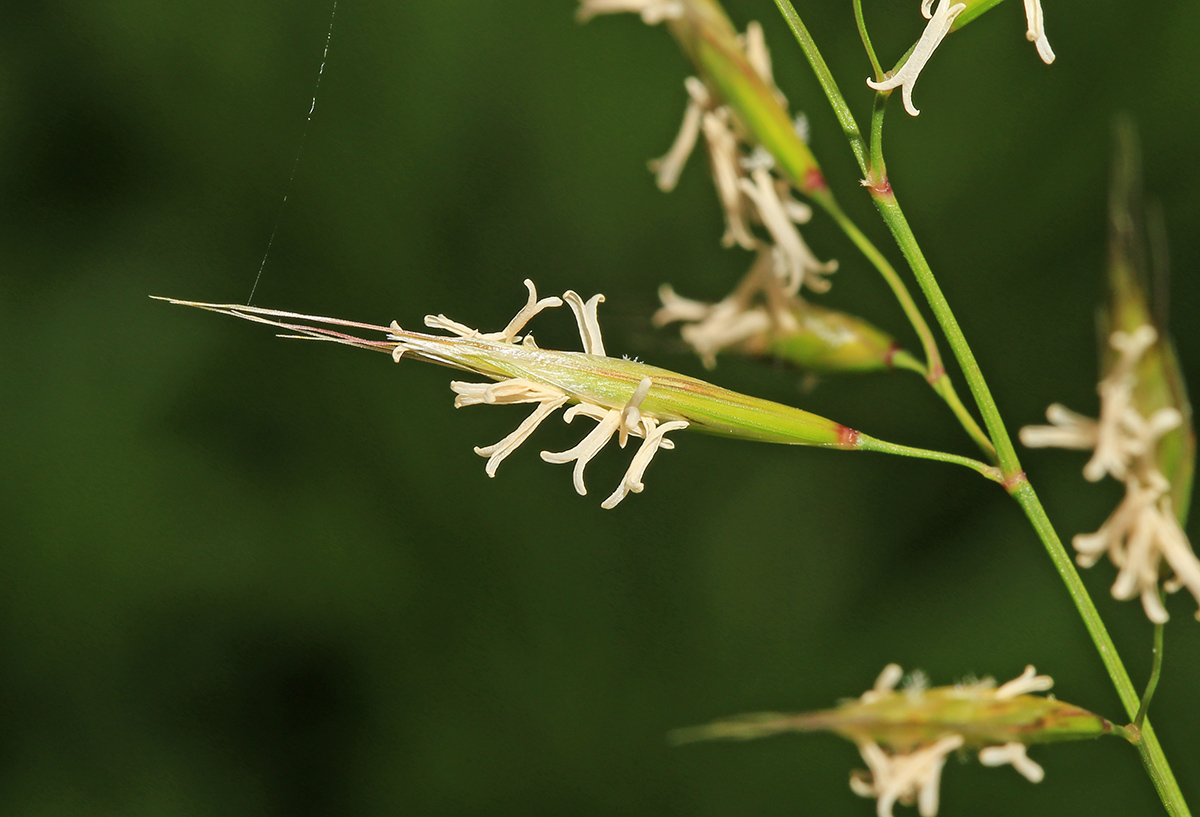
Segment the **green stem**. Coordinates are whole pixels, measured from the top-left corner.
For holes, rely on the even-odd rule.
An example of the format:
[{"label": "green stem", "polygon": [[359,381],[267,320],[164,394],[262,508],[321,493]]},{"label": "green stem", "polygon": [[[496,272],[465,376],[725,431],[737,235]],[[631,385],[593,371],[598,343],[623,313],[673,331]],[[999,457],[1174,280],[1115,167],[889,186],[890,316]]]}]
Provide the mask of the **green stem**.
[{"label": "green stem", "polygon": [[873,69],[875,81],[880,83],[884,78],[883,70],[871,43],[870,38],[865,23],[862,7],[862,0],[853,0],[854,9],[857,27],[865,49]]},{"label": "green stem", "polygon": [[[1022,478],[1010,492],[1023,509],[1037,532],[1076,606],[1111,678],[1128,716],[1136,722],[1141,706],[1137,692],[1101,619],[1070,557],[1061,543],[1032,486]],[[1139,741],[1136,745],[1145,767],[1168,813],[1174,817],[1190,817],[1190,811],[1151,725],[1142,712]]]},{"label": "green stem", "polygon": [[1162,623],[1155,624],[1152,666],[1152,670],[1137,713],[1133,720],[1133,725],[1137,730],[1141,730],[1144,721],[1161,675],[1163,656],[1163,645],[1164,627]]},{"label": "green stem", "polygon": [[876,92],[873,105],[871,127],[870,155],[871,171],[870,177],[873,187],[889,184],[885,161],[882,152],[882,125],[887,102],[890,97],[890,92]]},{"label": "green stem", "polygon": [[948,374],[943,372],[940,378],[929,382],[936,393],[943,398],[962,426],[993,463],[997,461],[996,449],[985,431],[979,425],[970,411],[962,402]]},{"label": "green stem", "polygon": [[869,176],[866,143],[856,122],[829,69],[810,34],[789,0],[775,0],[776,4],[795,36],[816,75],[818,81],[834,109],[834,113],[842,127],[861,170],[864,176]]},{"label": "green stem", "polygon": [[967,432],[988,458],[994,460],[997,455],[993,444],[963,404],[947,374],[933,333],[908,289],[895,269],[886,258],[847,216],[831,195],[825,209],[843,231],[882,275],[920,339],[926,360],[924,375],[935,392],[945,401]]},{"label": "green stem", "polygon": [[1006,479],[1013,480],[1021,474],[1021,465],[989,388],[967,341],[893,193],[889,187],[886,191],[872,190],[872,197],[885,222],[893,234],[902,253],[908,262],[963,372],[970,390],[981,413],[989,437],[995,446],[999,464]]},{"label": "green stem", "polygon": [[[849,218],[832,197],[819,202],[843,231],[882,275],[918,336],[926,359],[926,377],[936,393],[943,398],[968,433],[989,459],[995,459],[995,448],[956,393],[952,381],[947,377],[935,336],[901,277],[886,258]],[[842,126],[861,169],[869,184],[886,183],[886,169],[881,156],[868,156],[862,134],[817,46],[789,0],[775,0],[804,51]],[[885,93],[876,97],[876,111],[872,119],[873,129],[881,127],[883,106],[888,98]],[[879,138],[874,138],[873,145],[879,145]]]},{"label": "green stem", "polygon": [[934,334],[900,275],[885,257],[830,196],[830,201],[824,208],[837,224],[882,276],[894,295],[918,336],[924,353],[929,377],[933,378],[945,370]]},{"label": "green stem", "polygon": [[[886,176],[881,176],[869,189],[876,204],[916,277],[963,371],[979,409],[1006,479],[1013,479],[1021,473],[1020,464],[997,408],[972,352],[896,200]],[[862,149],[862,135],[837,84],[813,39],[789,0],[774,0],[796,37],[846,133],[860,167],[870,180],[867,156]],[[892,284],[900,278],[874,246],[857,229],[838,209],[830,214],[880,270],[895,292],[904,286]],[[901,297],[901,304],[920,335],[925,325],[914,305],[910,307]],[[883,108],[877,100],[872,126],[881,136]],[[940,358],[932,357],[928,360],[931,379],[940,373]],[[922,344],[936,351],[936,346],[922,335]]]},{"label": "green stem", "polygon": [[[933,384],[933,388],[945,401],[956,417],[993,463],[995,460],[995,450],[990,441],[961,400],[948,377],[944,375]],[[928,382],[929,376],[927,367],[905,350],[898,350],[891,359],[892,368],[903,369],[915,372]]]},{"label": "green stem", "polygon": [[893,368],[909,370],[919,374],[923,379],[927,379],[928,373],[927,367],[919,360],[910,353],[902,349],[894,353],[891,360],[891,364]]},{"label": "green stem", "polygon": [[944,451],[932,451],[928,449],[915,449],[910,445],[900,445],[871,437],[859,431],[858,440],[858,451],[876,451],[882,453],[891,453],[903,457],[915,457],[919,459],[931,459],[936,462],[947,462],[956,465],[962,465],[986,477],[993,482],[1000,482],[1002,478],[999,471],[992,465],[968,457],[964,457]]},{"label": "green stem", "polygon": [[[972,351],[922,252],[893,194],[890,190],[885,196],[874,195],[877,206],[914,272],[962,370],[981,413],[990,437],[995,444],[1000,468],[1004,482],[1031,520],[1074,601],[1130,717],[1134,718],[1139,708],[1139,699],[1107,631],[1077,573],[1023,472],[1011,439]],[[1177,816],[1190,814],[1167,761],[1148,721],[1145,722],[1138,750],[1168,812]]]},{"label": "green stem", "polygon": [[972,469],[991,481],[1001,482],[1002,478],[998,469],[980,461],[950,453],[906,446],[883,441],[860,433],[857,450],[872,451],[960,465]]}]

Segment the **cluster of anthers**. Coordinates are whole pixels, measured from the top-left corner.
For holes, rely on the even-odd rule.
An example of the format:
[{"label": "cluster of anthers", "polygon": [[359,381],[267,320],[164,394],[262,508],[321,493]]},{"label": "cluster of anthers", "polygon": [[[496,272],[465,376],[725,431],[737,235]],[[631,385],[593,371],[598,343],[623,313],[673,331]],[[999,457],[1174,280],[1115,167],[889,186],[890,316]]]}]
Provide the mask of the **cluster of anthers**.
[{"label": "cluster of anthers", "polygon": [[707,368],[715,366],[717,354],[726,348],[735,347],[750,339],[772,333],[785,334],[800,330],[795,312],[804,305],[799,296],[785,292],[770,269],[770,258],[762,253],[747,275],[734,291],[717,303],[708,303],[679,296],[670,285],[663,285],[658,292],[663,306],[653,315],[653,322],[657,327],[681,321],[681,338],[692,347]]},{"label": "cluster of anthers", "polygon": [[[623,449],[631,435],[643,439],[617,489],[601,505],[611,510],[630,493],[639,493],[644,489],[643,474],[658,449],[672,449],[675,444],[664,435],[688,427],[686,420],[660,420],[640,408],[652,385],[651,377],[643,377],[633,390],[624,406],[618,409],[596,404],[548,383],[515,377],[488,383],[452,381],[456,408],[473,405],[537,404],[534,410],[514,431],[496,443],[473,449],[487,460],[485,472],[493,478],[500,463],[529,438],[541,422],[568,403],[575,401],[563,414],[567,423],[582,415],[598,422],[578,445],[561,452],[541,451],[542,460],[552,463],[574,463],[573,478],[576,491],[585,496],[584,468],[615,435]],[[529,320],[544,309],[568,303],[576,317],[585,354],[604,357],[605,351],[597,316],[597,307],[604,297],[598,294],[585,302],[576,292],[568,291],[561,297],[538,299],[535,285],[527,279],[528,302],[501,332],[485,334],[440,315],[425,317],[425,324],[461,337],[498,345],[537,348],[532,335],[519,335]],[[395,322],[390,340],[398,343],[391,355],[398,362],[406,352],[438,356],[425,341],[407,336]]]},{"label": "cluster of anthers", "polygon": [[[745,140],[729,106],[721,102],[720,95],[695,76],[684,80],[689,100],[680,131],[667,153],[651,163],[660,190],[671,192],[702,133],[707,147],[716,190],[724,212],[726,227],[721,243],[769,255],[785,290],[794,294],[803,286],[820,293],[829,290],[829,283],[823,276],[836,271],[837,261],[820,262],[804,241],[796,225],[808,223],[812,215],[811,208],[792,197],[789,183],[773,174],[774,160],[766,150]],[[638,12],[648,24],[681,17],[687,12],[682,0],[582,0],[577,16],[585,20],[605,12]],[[770,56],[760,24],[751,22],[741,40],[748,62],[785,109],[787,101],[774,82]],[[807,121],[797,116],[795,127],[803,138],[807,133]],[[770,236],[769,242],[757,236],[751,227],[761,225]]]},{"label": "cluster of anthers", "polygon": [[[921,13],[929,21],[904,65],[888,78],[878,82],[868,78],[867,85],[878,92],[901,88],[904,107],[910,115],[917,116],[919,112],[912,103],[912,90],[921,71],[943,39],[949,34],[956,18],[968,7],[962,2],[953,3],[949,0],[938,0],[937,10],[931,10],[935,0],[922,0]],[[1039,0],[1024,0],[1027,23],[1027,39],[1035,44],[1039,55],[1046,64],[1053,63],[1055,56],[1044,31],[1043,13]]]},{"label": "cluster of anthers", "polygon": [[[800,305],[799,294],[802,288],[825,293],[831,284],[825,276],[837,270],[837,260],[819,261],[796,228],[812,219],[812,208],[792,197],[790,184],[773,172],[774,160],[763,147],[747,143],[731,109],[697,76],[684,80],[689,99],[680,131],[667,153],[651,163],[660,190],[672,191],[701,134],[705,139],[717,194],[724,213],[726,227],[721,243],[757,252],[757,258],[742,285],[729,296],[715,305],[678,296],[668,284],[659,291],[663,306],[653,318],[657,326],[683,321],[681,336],[711,368],[719,351],[770,330],[784,332],[797,330],[793,309]],[[578,13],[582,20],[606,12],[639,12],[648,24],[685,15],[684,3],[677,0],[583,0]],[[751,22],[741,39],[748,62],[786,110],[787,100],[774,83],[771,59],[760,24]],[[803,139],[807,134],[807,121],[800,115],[794,125]],[[764,228],[770,240],[759,237],[752,226]]]},{"label": "cluster of anthers", "polygon": [[1050,425],[1023,427],[1019,438],[1027,446],[1093,450],[1094,454],[1082,470],[1086,479],[1097,482],[1107,474],[1124,483],[1127,491],[1121,504],[1097,532],[1073,537],[1079,565],[1089,567],[1107,553],[1119,572],[1111,592],[1116,599],[1140,597],[1148,617],[1158,624],[1169,620],[1158,590],[1163,561],[1175,575],[1162,585],[1168,593],[1186,587],[1200,603],[1200,564],[1172,508],[1169,482],[1157,467],[1156,454],[1159,438],[1179,426],[1184,418],[1176,408],[1161,408],[1147,419],[1134,405],[1138,363],[1157,340],[1157,331],[1147,324],[1130,333],[1113,332],[1109,342],[1118,355],[1111,370],[1098,386],[1101,404],[1099,420],[1092,420],[1055,403],[1046,410]]},{"label": "cluster of anthers", "polygon": [[[850,787],[859,796],[877,798],[877,817],[893,817],[893,807],[897,802],[907,805],[917,804],[921,817],[934,817],[938,809],[941,772],[948,756],[964,747],[966,740],[962,734],[949,733],[905,751],[887,750],[874,741],[860,741],[856,743],[869,770],[852,772]],[[1037,675],[1033,666],[1028,666],[1022,675],[998,687],[990,677],[977,682],[958,684],[955,692],[965,698],[1002,701],[1030,693],[1049,690],[1054,684],[1049,676]],[[983,747],[978,752],[980,763],[993,767],[1008,764],[1032,782],[1040,782],[1044,776],[1043,768],[1028,757],[1024,743],[1011,742],[1000,745]],[[893,693],[904,674],[900,666],[891,663],[883,670],[872,689],[863,694],[859,700],[868,703]],[[910,685],[902,691],[916,702],[920,700],[927,685],[924,675],[917,673],[910,677]]]}]

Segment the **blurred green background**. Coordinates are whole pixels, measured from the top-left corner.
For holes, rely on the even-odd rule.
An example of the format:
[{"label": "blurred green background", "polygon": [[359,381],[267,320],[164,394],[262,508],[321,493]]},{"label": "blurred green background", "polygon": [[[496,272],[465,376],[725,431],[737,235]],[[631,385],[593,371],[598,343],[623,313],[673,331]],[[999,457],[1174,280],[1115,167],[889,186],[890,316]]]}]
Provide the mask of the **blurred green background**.
[{"label": "blurred green background", "polygon": [[[7,7],[0,37],[0,451],[0,814],[29,815],[871,815],[875,806],[847,790],[857,751],[829,735],[668,749],[667,730],[749,710],[818,708],[862,691],[891,660],[947,683],[970,673],[1012,678],[1029,662],[1055,677],[1059,696],[1117,719],[1121,708],[1060,582],[1016,506],[987,482],[939,465],[683,435],[649,470],[646,493],[601,511],[630,454],[612,449],[589,468],[590,496],[575,495],[567,468],[542,464],[535,452],[571,446],[581,430],[551,420],[488,481],[472,448],[507,435],[525,409],[452,410],[447,371],[340,348],[276,341],[266,329],[149,301],[148,294],[244,302],[276,225],[256,304],[414,327],[436,311],[485,330],[501,328],[525,298],[520,281],[531,276],[543,292],[606,293],[601,315],[609,351],[704,375],[673,334],[647,326],[662,281],[691,297],[720,298],[751,259],[718,246],[721,218],[703,161],[693,160],[673,195],[658,193],[644,163],[667,149],[682,115],[687,67],[670,37],[628,15],[576,25],[571,2],[340,2],[314,115],[290,184],[330,20],[330,1],[39,2]],[[1055,65],[1039,62],[1013,0],[948,39],[916,87],[916,120],[893,105],[886,141],[893,182],[1013,428],[1038,421],[1050,401],[1096,412],[1094,308],[1101,294],[1112,116],[1127,109],[1141,125],[1148,189],[1162,199],[1171,240],[1176,338],[1185,371],[1200,385],[1200,340],[1189,317],[1199,300],[1200,157],[1197,151],[1200,3],[1045,0]],[[1157,798],[1132,748],[1113,740],[1034,750],[1048,777],[1035,787],[1011,771],[950,762],[942,785],[942,814],[1156,814]],[[918,379],[905,374],[803,383],[795,371],[724,359],[710,380],[825,414],[885,439],[970,453],[970,445]],[[898,263],[829,109],[769,0],[730,0],[732,18],[764,22],[783,90],[811,119],[814,147],[848,210]],[[1175,598],[1154,719],[1186,795],[1200,806],[1200,631],[1190,599]],[[1024,461],[1063,536],[1096,529],[1119,499],[1120,486],[1082,481],[1083,454],[1039,450]],[[818,255],[842,261],[826,303],[866,316],[913,343],[881,280],[820,215],[805,232]],[[799,4],[860,118],[871,104],[849,0]],[[1138,605],[1110,599],[1111,565],[1084,575],[1139,684],[1148,671],[1150,630]],[[917,2],[866,2],[866,12],[884,62],[893,62],[923,29]],[[578,348],[570,316],[550,312],[533,325],[541,344]]]}]

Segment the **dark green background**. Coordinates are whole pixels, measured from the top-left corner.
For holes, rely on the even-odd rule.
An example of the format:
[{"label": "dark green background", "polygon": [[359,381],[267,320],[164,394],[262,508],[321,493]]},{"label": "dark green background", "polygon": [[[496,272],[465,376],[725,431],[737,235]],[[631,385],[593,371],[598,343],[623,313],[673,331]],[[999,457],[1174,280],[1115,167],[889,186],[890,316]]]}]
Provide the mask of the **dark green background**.
[{"label": "dark green background", "polygon": [[[817,708],[862,691],[891,660],[945,683],[971,673],[1009,679],[1030,662],[1055,677],[1059,696],[1117,719],[1121,707],[1063,588],[1016,506],[987,482],[947,466],[683,435],[649,470],[646,493],[601,511],[630,454],[610,450],[588,469],[592,495],[574,495],[568,468],[541,463],[536,451],[569,447],[582,431],[552,419],[488,481],[473,449],[509,433],[524,409],[452,409],[447,371],[340,348],[276,341],[266,329],[149,301],[148,294],[244,302],[277,222],[256,304],[416,327],[430,311],[494,331],[522,304],[527,275],[545,292],[606,293],[601,315],[609,350],[700,375],[671,333],[647,328],[660,282],[706,300],[720,297],[751,260],[717,245],[722,221],[702,161],[693,161],[675,194],[658,193],[644,162],[667,149],[681,116],[687,67],[667,34],[626,16],[576,25],[571,2],[341,1],[315,111],[293,182],[289,182],[329,24],[330,2],[57,1],[6,7],[0,38],[0,538],[0,813],[27,815],[873,815],[845,784],[860,761],[852,745],[823,735],[668,749],[667,730],[747,710]],[[1038,61],[1015,0],[950,37],[916,87],[917,120],[893,107],[886,138],[893,182],[1013,428],[1036,421],[1053,400],[1096,411],[1093,309],[1101,291],[1112,115],[1128,109],[1142,126],[1148,188],[1162,200],[1172,241],[1174,322],[1184,368],[1200,384],[1200,343],[1190,318],[1200,300],[1200,162],[1197,157],[1200,3],[1045,0],[1055,65]],[[1048,777],[1035,787],[1010,770],[950,762],[942,786],[942,814],[1155,814],[1157,799],[1132,748],[1113,740],[1034,750]],[[941,404],[910,374],[825,380],[805,392],[796,372],[727,359],[709,376],[720,384],[809,408],[886,439],[971,453]],[[814,147],[848,210],[897,262],[827,106],[768,0],[739,0],[730,15],[765,22],[782,88],[811,117]],[[1156,715],[1163,744],[1193,805],[1200,805],[1200,630],[1190,598],[1174,598]],[[1084,483],[1081,453],[1031,452],[1025,462],[1063,536],[1096,529],[1120,497],[1119,485]],[[881,281],[823,217],[805,231],[817,254],[842,261],[826,303],[862,314],[913,342]],[[847,1],[799,4],[858,114],[866,116],[868,71]],[[1148,668],[1150,631],[1138,604],[1111,601],[1112,566],[1102,563],[1084,577],[1140,683]],[[917,0],[865,4],[883,58],[894,61],[922,30]],[[534,324],[541,344],[579,348],[569,315],[549,313]]]}]

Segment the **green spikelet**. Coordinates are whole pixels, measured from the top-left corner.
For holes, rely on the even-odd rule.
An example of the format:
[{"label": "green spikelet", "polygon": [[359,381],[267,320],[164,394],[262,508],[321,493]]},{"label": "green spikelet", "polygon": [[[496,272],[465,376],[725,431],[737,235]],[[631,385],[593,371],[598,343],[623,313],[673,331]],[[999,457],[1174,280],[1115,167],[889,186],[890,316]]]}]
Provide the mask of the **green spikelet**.
[{"label": "green spikelet", "polygon": [[792,313],[796,323],[796,329],[774,331],[749,339],[739,346],[737,350],[748,354],[769,356],[804,369],[820,373],[845,373],[882,371],[899,366],[908,367],[916,361],[900,347],[893,337],[862,318],[841,311],[806,302]]},{"label": "green spikelet", "polygon": [[[1168,332],[1165,292],[1152,294],[1153,273],[1165,276],[1165,269],[1152,270],[1151,257],[1163,257],[1164,252],[1154,253],[1149,245],[1146,210],[1141,187],[1140,153],[1135,126],[1129,118],[1120,118],[1116,128],[1117,141],[1109,206],[1109,243],[1108,298],[1100,314],[1099,325],[1105,339],[1114,331],[1132,332],[1143,325],[1154,326],[1159,339],[1142,357],[1138,367],[1134,402],[1139,412],[1147,418],[1162,408],[1176,408],[1184,418],[1180,426],[1160,437],[1156,453],[1157,467],[1171,484],[1172,505],[1182,525],[1186,522],[1192,490],[1196,446],[1190,404],[1179,362]],[[1105,374],[1113,362],[1114,353],[1110,349],[1103,365]]]},{"label": "green spikelet", "polygon": [[670,30],[705,81],[733,110],[750,141],[761,145],[779,162],[779,168],[802,193],[823,204],[831,203],[832,199],[820,167],[808,146],[798,135],[791,118],[775,94],[750,63],[733,25],[719,3],[714,0],[687,0],[681,17],[669,21]]},{"label": "green spikelet", "polygon": [[674,744],[717,739],[747,740],[789,732],[830,731],[858,744],[872,742],[902,753],[952,735],[961,736],[965,750],[1012,743],[1033,744],[1089,739],[1123,730],[1106,719],[1074,705],[1053,698],[1024,693],[1006,694],[1015,683],[1045,681],[1043,685],[1026,684],[1036,689],[1047,689],[1050,679],[1027,672],[1025,676],[998,688],[990,681],[932,688],[911,687],[899,690],[876,690],[831,709],[799,714],[756,713],[674,731],[669,737]]}]

